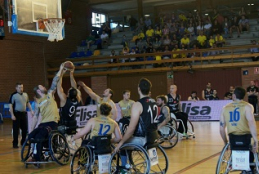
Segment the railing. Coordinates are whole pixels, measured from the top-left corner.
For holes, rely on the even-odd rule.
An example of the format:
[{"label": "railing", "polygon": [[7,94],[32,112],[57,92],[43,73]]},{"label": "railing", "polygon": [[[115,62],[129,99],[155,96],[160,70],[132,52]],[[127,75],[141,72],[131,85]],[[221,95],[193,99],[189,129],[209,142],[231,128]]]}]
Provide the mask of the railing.
[{"label": "railing", "polygon": [[[76,66],[75,76],[86,76],[114,74],[130,73],[139,72],[152,72],[188,70],[191,64],[192,69],[217,68],[227,68],[236,67],[255,66],[259,66],[259,61],[252,62],[250,57],[259,56],[259,53],[249,53],[248,49],[258,47],[257,45],[250,45],[248,46],[243,46],[227,47],[211,49],[203,49],[191,50],[168,52],[163,52],[129,55],[123,55],[110,57],[106,56],[99,57],[95,56],[85,58],[61,59],[47,61],[50,68],[48,68],[48,78],[52,78],[57,70],[58,71],[60,63],[61,63],[67,60],[71,61],[75,64],[80,64],[87,63],[90,65]],[[129,59],[132,58],[141,58],[142,61],[133,62],[118,63],[108,63],[111,59],[115,59],[120,62],[124,59]],[[193,53],[201,55],[199,57],[185,58],[172,58],[173,57],[174,54],[186,54]],[[222,50],[230,52],[229,54],[209,56],[203,57],[202,55],[205,53],[215,51],[222,52]],[[149,57],[159,56],[163,56],[167,55],[171,58],[167,59],[159,60],[148,60]],[[154,64],[163,64],[167,66],[161,67],[154,68],[150,66]],[[237,53],[241,49],[247,49],[247,52],[243,53]],[[180,63],[182,66],[174,66]],[[220,62],[213,63],[215,60]],[[228,59],[228,62],[223,62]]]}]

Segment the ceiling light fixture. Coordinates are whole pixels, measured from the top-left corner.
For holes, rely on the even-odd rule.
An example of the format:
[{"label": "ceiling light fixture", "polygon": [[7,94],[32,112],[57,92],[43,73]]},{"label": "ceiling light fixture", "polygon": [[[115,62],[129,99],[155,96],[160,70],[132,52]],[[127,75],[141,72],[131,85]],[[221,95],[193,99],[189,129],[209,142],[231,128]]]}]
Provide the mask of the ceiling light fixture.
[{"label": "ceiling light fixture", "polygon": [[194,12],[198,11],[196,10],[195,8]]},{"label": "ceiling light fixture", "polygon": [[252,7],[254,4],[251,4]]},{"label": "ceiling light fixture", "polygon": [[249,6],[250,6],[250,4],[246,4]]},{"label": "ceiling light fixture", "polygon": [[207,16],[208,16],[208,13],[204,14]]},{"label": "ceiling light fixture", "polygon": [[151,15],[147,14],[143,16],[148,17]]}]

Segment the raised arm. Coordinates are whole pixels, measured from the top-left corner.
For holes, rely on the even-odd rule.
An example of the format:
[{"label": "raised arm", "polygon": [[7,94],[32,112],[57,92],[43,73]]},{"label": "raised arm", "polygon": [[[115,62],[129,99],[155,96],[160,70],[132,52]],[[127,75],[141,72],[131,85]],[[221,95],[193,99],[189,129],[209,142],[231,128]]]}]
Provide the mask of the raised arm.
[{"label": "raised arm", "polygon": [[112,115],[112,119],[115,120],[116,120],[117,116],[117,109],[115,104],[112,100],[111,102],[109,102],[112,107],[111,113]]},{"label": "raised arm", "polygon": [[52,94],[55,90],[57,88],[57,84],[60,79],[60,76],[64,68],[64,64],[63,62],[60,66],[60,68],[58,72],[53,79],[50,89],[49,88],[48,93]]},{"label": "raised arm", "polygon": [[252,108],[252,104],[251,106],[250,104],[245,107],[246,118],[248,122],[249,128],[254,141],[253,151],[254,153],[257,152],[258,146],[257,131],[256,123],[254,117],[253,113],[254,111],[253,106]]},{"label": "raised arm", "polygon": [[65,105],[66,101],[66,94],[64,92],[62,85],[62,81],[63,75],[65,72],[65,70],[63,70],[60,75],[60,78],[57,84],[57,92],[60,99],[60,107],[63,107]]},{"label": "raised arm", "polygon": [[75,88],[76,90],[77,88],[77,84],[74,77],[74,69],[70,70],[70,79],[71,87]]},{"label": "raised arm", "polygon": [[92,89],[85,85],[85,83],[81,81],[80,82],[79,80],[78,85],[82,87],[89,96],[94,100],[98,102],[100,101],[100,96],[99,96],[95,93],[92,91]]}]

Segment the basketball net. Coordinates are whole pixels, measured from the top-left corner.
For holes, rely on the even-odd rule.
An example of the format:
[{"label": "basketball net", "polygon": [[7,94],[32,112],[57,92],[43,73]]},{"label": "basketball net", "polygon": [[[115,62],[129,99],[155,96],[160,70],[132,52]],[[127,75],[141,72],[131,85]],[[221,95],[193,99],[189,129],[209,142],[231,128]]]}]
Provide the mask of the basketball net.
[{"label": "basketball net", "polygon": [[52,42],[56,40],[57,42],[61,40],[63,40],[62,31],[65,23],[65,19],[55,18],[50,18],[48,19],[43,19],[43,22],[46,28],[49,33],[48,40]]}]

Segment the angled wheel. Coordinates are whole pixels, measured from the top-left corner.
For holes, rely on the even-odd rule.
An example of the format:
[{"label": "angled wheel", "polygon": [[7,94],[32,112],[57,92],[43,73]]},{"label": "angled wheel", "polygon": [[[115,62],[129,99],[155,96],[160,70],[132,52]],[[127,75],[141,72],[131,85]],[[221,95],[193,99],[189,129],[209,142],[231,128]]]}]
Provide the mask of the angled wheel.
[{"label": "angled wheel", "polygon": [[64,136],[61,134],[57,132],[53,133],[52,133],[49,138],[49,145],[51,156],[55,162],[56,162],[60,165],[64,165],[68,163],[70,158],[70,152],[68,144]]},{"label": "angled wheel", "polygon": [[32,157],[33,153],[33,148],[32,150],[31,143],[29,141],[28,137],[27,137],[22,147],[21,154],[21,158],[22,162],[24,162],[30,157]]},{"label": "angled wheel", "polygon": [[172,126],[166,125],[162,127],[159,131],[160,136],[161,136],[159,140],[159,144],[165,149],[169,149],[174,147],[178,142],[178,139],[177,132]]},{"label": "angled wheel", "polygon": [[193,136],[193,138],[195,138],[194,127],[191,121],[189,119],[187,122],[187,129],[188,127],[187,133],[189,136]]},{"label": "angled wheel", "polygon": [[229,143],[225,145],[220,155],[217,165],[216,170],[216,174],[226,174],[230,172],[231,168],[231,154],[230,145]]},{"label": "angled wheel", "polygon": [[176,120],[173,118],[172,117],[170,123],[167,123],[171,125],[169,126],[172,126],[176,131],[178,129],[178,125]]},{"label": "angled wheel", "polygon": [[91,157],[92,156],[91,151],[88,147],[84,146],[82,146],[75,152],[72,158],[71,165],[70,163],[71,174],[88,174],[90,171]]},{"label": "angled wheel", "polygon": [[126,173],[128,173],[149,174],[150,168],[150,160],[146,151],[143,147],[139,146],[138,145],[129,143],[130,144],[125,144],[120,148],[120,152],[112,154],[111,159],[109,163],[109,169],[110,169],[109,173],[113,174]]},{"label": "angled wheel", "polygon": [[150,174],[163,174],[167,173],[169,162],[168,163],[168,158],[165,152],[162,147],[158,145],[156,148],[158,159],[158,164],[154,165],[150,167]]},{"label": "angled wheel", "polygon": [[81,146],[82,143],[82,139],[77,139],[76,141],[72,142],[71,140],[73,136],[74,135],[65,135],[66,139],[67,142],[70,150],[71,155],[73,155],[77,149]]}]

